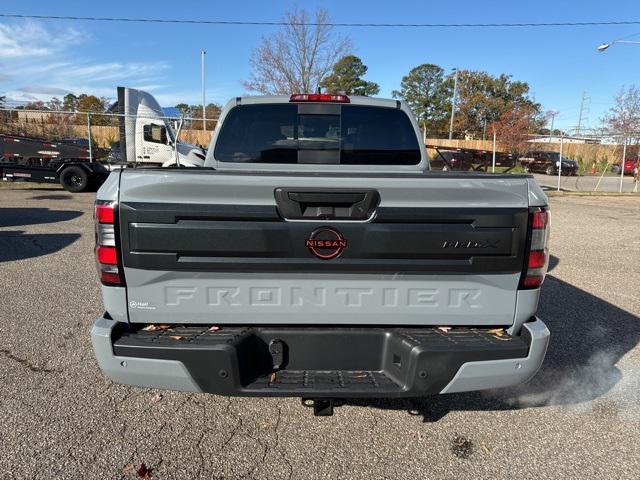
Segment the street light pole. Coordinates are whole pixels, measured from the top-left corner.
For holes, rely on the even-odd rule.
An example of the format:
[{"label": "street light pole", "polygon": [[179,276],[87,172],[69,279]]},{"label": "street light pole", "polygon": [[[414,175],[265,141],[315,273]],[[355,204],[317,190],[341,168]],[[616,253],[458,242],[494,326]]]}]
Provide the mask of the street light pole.
[{"label": "street light pole", "polygon": [[201,53],[201,77],[202,99],[202,109],[203,127],[203,131],[206,131],[206,110],[205,87],[205,59],[206,51],[202,50]]},{"label": "street light pole", "polygon": [[451,140],[453,135],[453,129],[455,110],[457,92],[458,74],[458,69],[456,68],[455,67],[454,86],[451,112],[450,123],[449,136],[449,140]]},{"label": "street light pole", "polygon": [[613,45],[616,44],[640,44],[640,41],[619,40],[615,40],[608,43],[603,43],[599,45],[596,49],[598,52],[603,52]]}]

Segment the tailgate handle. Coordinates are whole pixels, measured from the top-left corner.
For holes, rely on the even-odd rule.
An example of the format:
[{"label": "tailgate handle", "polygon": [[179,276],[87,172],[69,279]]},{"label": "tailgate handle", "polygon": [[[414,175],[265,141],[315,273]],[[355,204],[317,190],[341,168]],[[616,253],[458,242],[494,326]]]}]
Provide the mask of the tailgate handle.
[{"label": "tailgate handle", "polygon": [[372,217],[380,201],[380,197],[377,190],[368,189],[364,190],[321,189],[293,189],[277,188],[275,192],[276,203],[281,216],[288,220],[328,220],[367,221]]}]

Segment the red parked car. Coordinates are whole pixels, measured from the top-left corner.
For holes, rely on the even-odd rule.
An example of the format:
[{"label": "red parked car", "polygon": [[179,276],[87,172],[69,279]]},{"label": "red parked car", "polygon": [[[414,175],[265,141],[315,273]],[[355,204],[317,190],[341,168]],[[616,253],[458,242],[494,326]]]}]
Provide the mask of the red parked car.
[{"label": "red parked car", "polygon": [[[640,168],[640,156],[635,158],[629,158],[625,159],[624,166],[624,175],[633,175],[635,167]],[[620,173],[620,163],[612,164],[611,171],[614,173]]]}]

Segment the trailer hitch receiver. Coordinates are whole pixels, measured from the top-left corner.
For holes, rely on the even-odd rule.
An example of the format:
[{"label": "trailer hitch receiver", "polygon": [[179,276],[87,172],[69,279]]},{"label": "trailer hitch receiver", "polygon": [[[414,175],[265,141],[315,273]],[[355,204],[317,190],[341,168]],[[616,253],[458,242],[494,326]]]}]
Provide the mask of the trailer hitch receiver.
[{"label": "trailer hitch receiver", "polygon": [[335,400],[332,398],[324,398],[316,399],[302,398],[301,401],[302,405],[309,408],[313,408],[314,412],[314,416],[332,416],[334,412],[334,408]]}]

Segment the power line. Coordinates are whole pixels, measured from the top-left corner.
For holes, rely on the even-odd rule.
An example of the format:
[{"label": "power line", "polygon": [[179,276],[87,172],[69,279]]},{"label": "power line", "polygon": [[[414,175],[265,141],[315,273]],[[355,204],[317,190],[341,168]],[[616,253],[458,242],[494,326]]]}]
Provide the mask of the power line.
[{"label": "power line", "polygon": [[[640,21],[629,20],[626,21],[564,22],[526,23],[359,23],[337,22],[323,23],[322,25],[338,27],[363,27],[422,28],[510,28],[533,27],[563,27],[640,25]],[[7,18],[50,20],[62,20],[85,21],[145,23],[172,24],[232,25],[241,26],[279,26],[292,25],[288,21],[250,21],[216,20],[172,19],[152,19],[140,18],[106,17],[64,16],[42,15],[0,14],[0,17]],[[317,22],[300,22],[293,25],[318,26]]]}]

